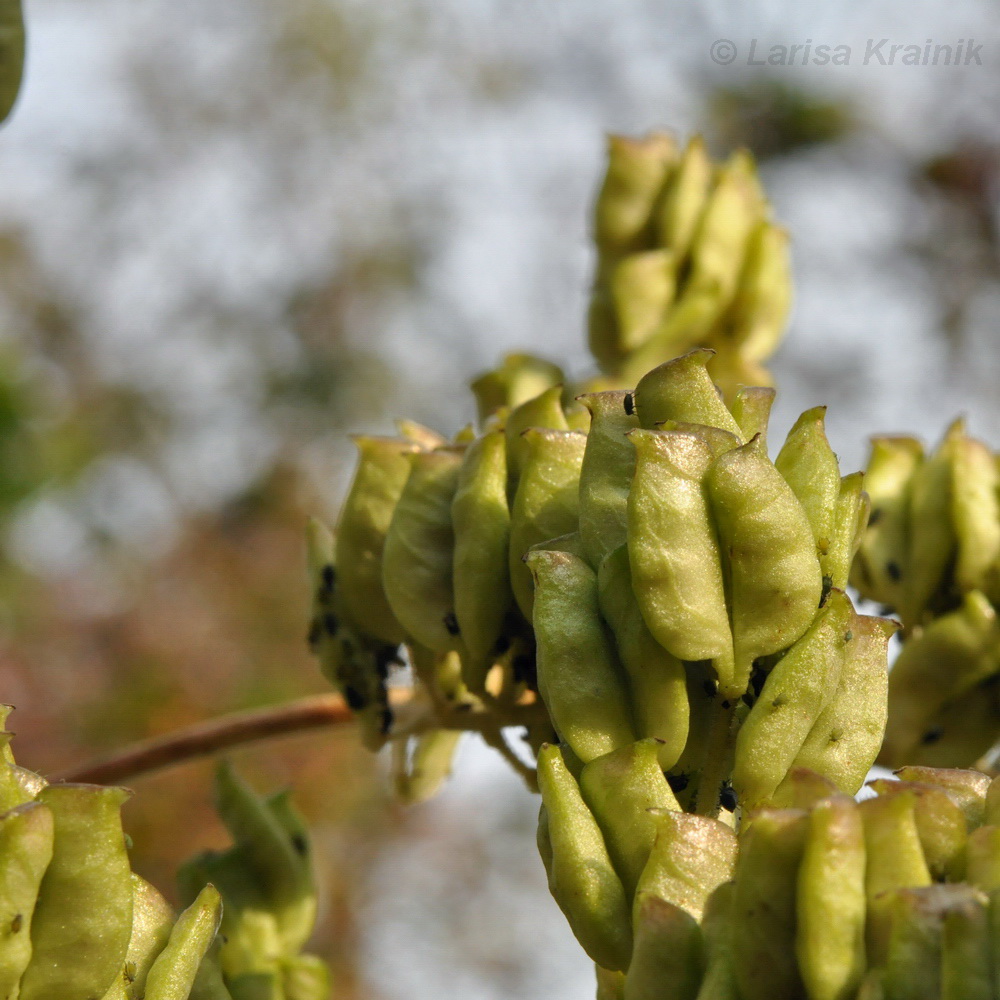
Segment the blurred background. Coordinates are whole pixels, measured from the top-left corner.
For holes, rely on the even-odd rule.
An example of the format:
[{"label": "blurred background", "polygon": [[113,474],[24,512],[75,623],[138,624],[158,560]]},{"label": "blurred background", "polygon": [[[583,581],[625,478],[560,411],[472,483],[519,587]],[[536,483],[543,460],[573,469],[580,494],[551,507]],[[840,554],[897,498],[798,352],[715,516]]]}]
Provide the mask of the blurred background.
[{"label": "blurred background", "polygon": [[[578,376],[588,370],[583,321],[592,261],[587,229],[607,131],[704,130],[717,154],[744,143],[756,151],[777,215],[793,232],[797,301],[792,328],[773,365],[781,392],[773,421],[780,435],[803,407],[829,403],[828,432],[847,472],[865,463],[868,434],[906,431],[936,440],[953,414],[967,413],[973,433],[1000,447],[1000,201],[1000,30],[988,2],[738,3],[451,0],[26,0],[30,52],[22,100],[0,137],[0,700],[13,703],[20,761],[47,774],[134,740],[221,713],[327,689],[305,648],[307,600],[302,532],[310,512],[334,519],[353,461],[348,431],[386,431],[403,414],[450,432],[474,416],[466,381],[516,347],[548,354]],[[385,793],[380,761],[361,752],[349,728],[276,741],[235,755],[258,789],[293,783],[316,838],[325,897],[314,949],[334,964],[337,997],[577,1000],[592,993],[592,972],[547,893],[533,835],[537,805],[499,761],[468,738],[452,784],[433,802],[404,812]],[[207,763],[137,780],[127,815],[137,869],[169,891],[178,859],[224,838],[210,811]],[[902,45],[961,45],[963,64],[904,65]]]}]

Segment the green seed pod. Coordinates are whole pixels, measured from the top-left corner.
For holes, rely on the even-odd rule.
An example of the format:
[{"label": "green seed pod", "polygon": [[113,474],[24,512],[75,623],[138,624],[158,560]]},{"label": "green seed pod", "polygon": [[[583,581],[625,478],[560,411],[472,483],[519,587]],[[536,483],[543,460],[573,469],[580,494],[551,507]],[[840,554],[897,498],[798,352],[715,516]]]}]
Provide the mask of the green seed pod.
[{"label": "green seed pod", "polygon": [[131,935],[125,959],[124,993],[128,1000],[141,1000],[145,995],[147,976],[155,960],[167,945],[174,925],[174,912],[158,890],[133,872],[132,877],[133,899]]},{"label": "green seed pod", "polygon": [[810,810],[814,805],[839,793],[837,785],[828,778],[806,767],[793,767],[769,801],[768,806],[773,808]]},{"label": "green seed pod", "polygon": [[[717,339],[721,341],[725,336],[739,353],[735,355],[731,345],[727,351],[720,350],[718,358],[734,355],[752,362],[762,361],[775,351],[785,329],[792,302],[792,289],[789,238],[787,231],[763,219],[755,227],[748,241],[743,272],[727,320],[726,327]],[[723,347],[721,343],[713,342],[713,346]]]},{"label": "green seed pod", "polygon": [[923,459],[923,448],[919,441],[905,437],[872,438],[872,450],[864,480],[865,489],[871,498],[871,513],[868,526],[852,570],[851,581],[864,596],[893,608],[901,608],[903,601],[903,581],[910,577],[909,553],[910,541],[908,518],[912,477]]},{"label": "green seed pod", "polygon": [[677,159],[676,144],[672,137],[662,132],[655,132],[642,139],[614,136],[608,136],[608,169],[596,203],[594,235],[601,255],[620,255],[641,246],[648,237],[653,211],[669,172]]},{"label": "green seed pod", "polygon": [[595,965],[597,984],[596,1000],[624,1000],[624,988],[625,976],[619,971],[613,971],[601,968],[599,965]]},{"label": "green seed pod", "polygon": [[[40,885],[53,854],[53,814],[47,806],[33,802],[20,805],[0,815],[0,996],[5,998],[18,996],[18,985],[32,955],[32,920]],[[0,771],[8,766],[0,763]]]},{"label": "green seed pod", "polygon": [[647,627],[635,598],[631,578],[627,548],[623,545],[602,561],[598,574],[598,591],[601,614],[612,630],[620,659],[627,672],[635,725],[642,737],[656,737],[659,766],[663,771],[670,770],[677,762],[687,743],[690,713],[687,686],[687,674],[683,664],[657,642]]},{"label": "green seed pod", "polygon": [[973,591],[964,596],[961,608],[933,620],[922,632],[905,643],[889,676],[889,702],[891,706],[880,761],[887,766],[897,766],[919,754],[919,744],[929,742],[926,737],[931,732],[938,740],[944,731],[939,731],[938,716],[943,708],[996,672],[995,650],[1000,638],[994,608],[981,593]]},{"label": "green seed pod", "polygon": [[893,892],[898,889],[931,885],[932,879],[923,854],[915,816],[915,793],[865,799],[860,805],[864,828],[867,861],[865,883],[868,906],[867,947],[870,965],[881,965],[885,963],[891,929]]},{"label": "green seed pod", "polygon": [[453,588],[455,600],[455,616],[462,640],[470,655],[463,658],[463,676],[470,689],[481,692],[502,629],[504,616],[513,602],[507,562],[510,542],[510,513],[507,500],[506,442],[502,431],[490,431],[469,446],[458,474],[458,484],[452,504],[452,518],[455,540],[453,563]]},{"label": "green seed pod", "polygon": [[810,732],[824,710],[834,700],[846,658],[845,636],[854,617],[849,598],[841,592],[832,593],[806,633],[773,668],[737,737],[732,779],[740,802],[748,809],[763,803],[775,792],[794,764],[803,765],[797,758]]},{"label": "green seed pod", "polygon": [[282,982],[285,1000],[329,1000],[332,987],[329,970],[326,964],[314,956],[304,955],[290,960],[282,966]]},{"label": "green seed pod", "polygon": [[953,488],[951,517],[954,523],[957,542],[957,556],[954,571],[955,581],[963,592],[982,588],[987,584],[990,571],[1000,555],[1000,471],[991,450],[978,441],[963,435],[955,438],[951,446]]},{"label": "green seed pod", "polygon": [[967,836],[967,822],[961,810],[943,789],[930,785],[881,779],[876,779],[869,784],[882,797],[901,794],[914,796],[914,816],[923,854],[932,878],[938,881],[960,881],[964,876],[965,852]]},{"label": "green seed pod", "polygon": [[25,55],[25,32],[20,0],[4,0],[0,5],[0,121],[5,120],[11,112],[20,89]]},{"label": "green seed pod", "polygon": [[901,781],[923,783],[943,788],[964,813],[969,829],[973,830],[983,824],[985,812],[986,796],[990,783],[990,777],[978,771],[964,769],[924,767],[908,765],[897,770],[896,774]]},{"label": "green seed pod", "polygon": [[[436,448],[445,446],[449,443],[445,437],[432,429],[417,422],[405,418],[394,420],[395,425],[401,437],[414,444],[421,450],[432,450]],[[402,485],[405,485],[405,478]],[[408,475],[408,466],[406,471]]]},{"label": "green seed pod", "polygon": [[396,794],[403,803],[410,804],[419,803],[433,796],[450,775],[454,757],[462,732],[455,730],[433,730],[418,736],[408,770],[398,776],[395,785]]},{"label": "green seed pod", "polygon": [[807,814],[794,810],[761,810],[741,838],[733,905],[732,941],[735,972],[743,1000],[771,1000],[802,995],[803,986],[795,954],[798,871],[805,847],[808,828]]},{"label": "green seed pod", "polygon": [[957,539],[951,516],[953,497],[953,480],[952,457],[957,440],[963,435],[962,422],[957,420],[948,430],[945,440],[936,452],[915,470],[911,484],[908,526],[910,545],[908,577],[904,583],[903,603],[899,609],[905,625],[920,624],[926,617],[926,610],[944,583],[945,572],[956,551]]},{"label": "green seed pod", "polygon": [[234,1000],[224,981],[218,958],[218,954],[221,942],[218,933],[215,939],[198,968],[190,993],[189,1000]]},{"label": "green seed pod", "polygon": [[720,886],[733,878],[738,850],[736,835],[729,827],[712,818],[659,808],[655,813],[656,835],[649,857],[638,882],[637,893],[659,898],[682,909],[697,921],[701,921],[710,900]]},{"label": "green seed pod", "polygon": [[457,639],[447,625],[453,620],[455,603],[452,572],[452,556],[455,542],[451,514],[462,458],[462,449],[450,448],[411,455],[412,469],[394,512],[385,542],[382,561],[382,583],[392,611],[409,635],[431,650],[442,652],[457,648]]},{"label": "green seed pod", "polygon": [[847,630],[843,633],[844,657],[836,690],[821,712],[796,756],[794,766],[809,768],[832,780],[840,790],[853,795],[860,789],[879,751],[887,717],[887,644],[898,625],[892,620],[858,615],[851,610]]},{"label": "green seed pod", "polygon": [[827,552],[819,557],[824,578],[829,580],[832,586],[838,589],[845,589],[848,583],[852,563],[861,543],[869,514],[870,504],[867,494],[862,490],[863,474],[859,472],[843,477],[840,481],[840,487],[834,509],[832,532]]},{"label": "green seed pod", "polygon": [[582,395],[579,399],[592,415],[580,476],[579,503],[579,518],[580,532],[590,565],[596,570],[607,556],[627,541],[627,503],[636,464],[635,447],[628,437],[629,432],[638,427],[638,418],[625,410],[626,393],[621,390]]},{"label": "green seed pod", "polygon": [[701,926],[705,945],[706,969],[696,1000],[739,1000],[740,995],[736,979],[732,949],[732,914],[735,883],[727,882],[720,886],[708,900]]},{"label": "green seed pod", "polygon": [[392,517],[410,475],[412,455],[421,447],[409,440],[359,436],[354,439],[360,453],[360,462],[339,521],[336,543],[336,563],[340,576],[338,592],[352,620],[364,632],[387,643],[399,644],[405,637],[404,631],[391,610],[382,581],[383,552]]},{"label": "green seed pod", "polygon": [[531,547],[547,540],[577,531],[579,524],[580,475],[587,438],[580,433],[532,428],[523,433],[522,442],[528,449],[512,506],[508,562],[511,584],[518,605],[527,620],[531,620],[534,596],[530,572],[523,559]]},{"label": "green seed pod", "polygon": [[838,461],[829,444],[824,429],[825,407],[816,407],[804,412],[792,427],[774,464],[792,490],[802,507],[812,529],[818,557],[822,561],[831,549],[837,501],[840,495],[841,481]]},{"label": "green seed pod", "polygon": [[970,884],[987,893],[992,893],[1000,888],[1000,826],[984,825],[973,831],[969,836],[965,844],[964,869],[964,877]]},{"label": "green seed pod", "polygon": [[799,967],[810,1000],[848,1000],[855,996],[866,969],[865,938],[866,897],[865,892],[865,842],[861,816],[853,799],[840,795],[818,803],[809,811],[804,853],[798,875],[795,944]]},{"label": "green seed pod", "polygon": [[629,434],[637,454],[636,474],[628,501],[628,552],[635,595],[650,631],[664,648],[682,660],[711,660],[717,664],[720,682],[731,686],[732,643],[719,548],[711,518],[703,480],[716,455],[709,440],[689,433],[639,430]]},{"label": "green seed pod", "polygon": [[962,886],[965,890],[962,895],[944,914],[942,945],[941,1000],[990,1000],[994,997],[991,953],[992,945],[989,924],[989,906],[987,897]]},{"label": "green seed pod", "polygon": [[[13,762],[13,758],[0,760],[0,814],[32,801],[38,792],[25,787],[25,783],[19,779],[18,771],[20,770]],[[5,758],[9,751],[9,745],[12,734],[0,731],[0,746],[3,750]],[[4,720],[0,717],[0,726],[4,725]]]},{"label": "green seed pod", "polygon": [[222,900],[217,890],[211,886],[206,886],[192,904],[178,917],[166,946],[150,968],[146,984],[145,1000],[187,1000],[191,991],[200,965],[218,930],[222,911]]},{"label": "green seed pod", "polygon": [[703,971],[702,938],[698,923],[680,908],[655,896],[640,893],[636,898],[635,915],[634,946],[624,985],[624,1000],[693,1000],[697,995]]},{"label": "green seed pod", "polygon": [[591,959],[606,970],[627,969],[632,946],[629,911],[624,889],[614,870],[598,825],[585,804],[575,780],[567,769],[558,746],[546,745],[541,750],[538,761],[539,786],[548,817],[548,828],[552,851],[550,883],[554,897],[566,916],[572,930]]},{"label": "green seed pod", "polygon": [[747,441],[755,437],[759,436],[763,446],[766,450],[768,425],[770,413],[776,394],[774,389],[761,386],[742,386],[735,392],[731,409],[732,415],[738,426],[743,440]]},{"label": "green seed pod", "polygon": [[508,478],[508,498],[514,497],[522,470],[531,450],[531,442],[523,436],[530,427],[561,431],[568,431],[569,427],[561,402],[562,386],[555,386],[511,410],[505,425]]},{"label": "green seed pod", "polygon": [[133,895],[130,869],[119,812],[129,793],[122,789],[80,784],[49,785],[39,794],[39,802],[50,809],[54,822],[53,854],[42,881],[31,925],[32,958],[21,980],[19,1000],[52,1000],[56,997],[103,997],[123,968],[131,932]]},{"label": "green seed pod", "polygon": [[627,256],[617,263],[610,275],[610,293],[615,312],[619,348],[624,353],[630,353],[645,344],[655,332],[675,293],[677,261],[669,250],[656,249]]},{"label": "green seed pod", "polygon": [[665,189],[657,217],[658,238],[661,244],[673,252],[679,261],[686,256],[704,210],[706,200],[713,178],[714,168],[701,136],[694,136],[689,141]]},{"label": "green seed pod", "polygon": [[745,692],[754,659],[786,649],[802,636],[813,619],[822,593],[822,576],[809,523],[795,495],[762,450],[758,438],[720,456],[706,473],[706,484],[723,551],[727,554],[736,675],[731,683],[721,685],[724,694],[738,696]]},{"label": "green seed pod", "polygon": [[539,550],[529,553],[528,564],[535,579],[534,626],[537,645],[538,687],[557,731],[584,763],[635,742],[625,678],[599,614],[596,576],[583,560],[568,553]]},{"label": "green seed pod", "polygon": [[582,768],[579,784],[584,800],[601,829],[608,852],[625,889],[628,899],[632,898],[657,834],[657,818],[651,810],[680,808],[659,767],[656,739],[645,739],[593,760]]},{"label": "green seed pod", "polygon": [[565,379],[562,370],[556,365],[543,359],[524,353],[514,353],[505,356],[499,368],[484,374],[472,382],[471,387],[477,401],[479,418],[481,423],[502,408],[513,409],[554,387],[562,385]]},{"label": "green seed pod", "polygon": [[668,420],[709,426],[728,431],[741,441],[740,429],[722,400],[706,369],[713,352],[703,349],[695,350],[656,367],[641,378],[632,395],[635,409],[642,427],[651,431]]}]

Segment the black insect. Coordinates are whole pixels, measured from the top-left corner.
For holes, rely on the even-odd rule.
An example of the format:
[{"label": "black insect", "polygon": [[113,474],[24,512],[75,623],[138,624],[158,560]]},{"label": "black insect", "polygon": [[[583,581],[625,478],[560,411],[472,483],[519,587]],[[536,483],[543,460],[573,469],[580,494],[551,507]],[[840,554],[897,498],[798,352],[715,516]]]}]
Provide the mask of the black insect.
[{"label": "black insect", "polygon": [[456,616],[454,612],[450,611],[443,617],[443,622],[446,629],[451,636],[456,636],[460,634],[460,627]]},{"label": "black insect", "polygon": [[674,793],[678,793],[684,791],[688,786],[690,779],[690,775],[681,773],[683,774],[667,774],[666,777],[668,784]]},{"label": "black insect", "polygon": [[635,412],[633,394],[631,393],[627,393],[624,398],[624,408],[626,415],[632,416]]},{"label": "black insect", "polygon": [[738,803],[737,796],[728,779],[721,784],[719,803],[722,808],[729,812],[734,812]]},{"label": "black insect", "polygon": [[886,571],[890,578],[895,582],[899,582],[901,578],[902,574],[900,567],[895,561],[889,561],[886,566]]},{"label": "black insect", "polygon": [[354,711],[359,711],[365,706],[365,700],[355,688],[347,684],[342,691],[349,707]]}]

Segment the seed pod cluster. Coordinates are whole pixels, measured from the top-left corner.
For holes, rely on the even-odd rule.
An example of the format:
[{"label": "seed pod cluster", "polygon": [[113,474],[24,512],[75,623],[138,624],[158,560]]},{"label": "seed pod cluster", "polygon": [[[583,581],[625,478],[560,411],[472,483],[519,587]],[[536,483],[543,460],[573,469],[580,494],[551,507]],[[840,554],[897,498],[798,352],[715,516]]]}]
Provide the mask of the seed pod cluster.
[{"label": "seed pod cluster", "polygon": [[178,875],[181,899],[196,899],[208,884],[216,886],[225,904],[215,956],[231,1000],[325,1000],[330,996],[329,971],[321,959],[300,953],[313,930],[316,916],[316,896],[308,834],[304,820],[291,803],[287,790],[266,798],[257,795],[225,762],[217,769],[215,781],[216,807],[234,842],[228,850],[203,852],[185,864]]},{"label": "seed pod cluster", "polygon": [[584,765],[565,747],[544,746],[538,762],[542,795],[538,840],[552,892],[581,943],[598,967],[598,996],[616,1000],[718,1000],[842,1000],[907,997],[942,998],[995,997],[994,969],[1000,957],[1000,784],[977,772],[911,767],[899,772],[900,781],[873,781],[876,796],[858,803],[816,772],[797,768],[777,796],[744,815],[739,834],[718,820],[679,811],[656,765],[653,741],[642,741]]},{"label": "seed pod cluster", "polygon": [[[10,733],[0,733],[0,996],[6,1000],[214,1000],[230,1000],[211,953],[222,912],[220,893],[207,884],[178,917],[155,888],[131,871],[119,810],[129,795],[124,789],[83,784],[52,784],[15,764],[9,745]],[[10,709],[0,706],[0,727]]]},{"label": "seed pod cluster", "polygon": [[995,609],[1000,596],[1000,475],[996,457],[985,444],[967,435],[962,421],[954,422],[937,450],[926,456],[919,441],[905,437],[874,438],[865,482],[872,504],[871,517],[852,569],[851,581],[863,595],[898,614],[904,625],[904,645],[889,677],[889,724],[880,761],[893,767],[912,762],[934,766],[969,766],[989,751],[1000,737],[1000,638]]},{"label": "seed pod cluster", "polygon": [[769,385],[771,377],[761,363],[773,353],[783,333],[792,300],[787,233],[773,223],[750,153],[739,149],[724,164],[713,163],[700,136],[692,138],[683,150],[669,134],[655,132],[640,140],[612,135],[608,143],[608,169],[596,202],[594,229],[598,260],[589,314],[590,349],[604,372],[619,384],[634,384],[646,371],[699,345],[717,350],[711,373],[730,398],[740,384]]},{"label": "seed pod cluster", "polygon": [[[748,807],[771,796],[794,766],[811,766],[849,793],[858,790],[879,747],[885,719],[885,649],[891,623],[856,614],[843,589],[868,510],[859,475],[843,477],[824,433],[822,408],[803,413],[772,463],[765,444],[772,389],[742,388],[728,407],[707,372],[713,353],[699,348],[644,375],[633,392],[603,391],[578,397],[590,428],[572,430],[558,385],[491,415],[479,436],[455,443],[435,438],[366,439],[335,542],[318,528],[313,534],[316,605],[313,633],[325,668],[361,715],[371,746],[380,742],[378,720],[387,712],[386,673],[374,656],[364,664],[342,652],[383,648],[383,665],[403,640],[421,697],[446,724],[412,732],[416,746],[396,746],[397,786],[405,798],[424,798],[448,772],[459,729],[511,725],[526,696],[540,695],[547,712],[528,733],[533,748],[556,733],[584,763],[645,738],[658,739],[657,757],[686,809],[714,816],[731,796]],[[346,595],[352,585],[366,588],[364,607]]]}]

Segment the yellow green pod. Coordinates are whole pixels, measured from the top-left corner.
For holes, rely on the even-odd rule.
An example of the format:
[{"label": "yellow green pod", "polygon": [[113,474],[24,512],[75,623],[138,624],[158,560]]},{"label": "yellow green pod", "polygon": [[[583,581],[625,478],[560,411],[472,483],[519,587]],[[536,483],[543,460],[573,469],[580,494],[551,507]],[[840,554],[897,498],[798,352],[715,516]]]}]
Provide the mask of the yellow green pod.
[{"label": "yellow green pod", "polygon": [[794,810],[760,810],[741,838],[734,891],[732,934],[734,969],[743,1000],[773,1000],[777,997],[801,996],[803,987],[795,952],[798,871],[804,851],[808,826],[807,814]]},{"label": "yellow green pod", "polygon": [[537,550],[528,555],[528,564],[535,579],[534,628],[537,646],[537,666],[539,690],[558,733],[584,763],[635,742],[625,677],[600,617],[596,576],[583,560],[568,553]]},{"label": "yellow green pod", "polygon": [[678,260],[682,260],[687,254],[701,218],[715,170],[701,136],[694,136],[689,141],[676,167],[665,188],[657,214],[657,233],[659,243],[674,253]]},{"label": "yellow green pod", "polygon": [[863,474],[859,472],[843,477],[840,481],[839,493],[835,501],[832,523],[832,531],[827,551],[820,554],[820,563],[824,578],[829,580],[831,585],[838,589],[845,589],[848,583],[852,564],[863,537],[869,514],[869,500],[863,489]]},{"label": "yellow green pod", "polygon": [[869,965],[884,964],[889,945],[893,892],[904,887],[929,886],[932,880],[923,852],[915,816],[915,794],[865,799],[859,806],[864,824],[865,848],[867,861],[865,883],[869,914],[866,935]]},{"label": "yellow green pod", "polygon": [[595,238],[600,254],[615,256],[640,246],[649,237],[652,214],[670,170],[677,159],[676,143],[669,134],[654,132],[641,139],[613,135],[608,137],[608,168],[595,207]]},{"label": "yellow green pod", "polygon": [[646,625],[633,591],[627,547],[623,545],[601,562],[598,574],[598,591],[601,614],[612,630],[620,660],[627,672],[635,725],[641,737],[655,737],[657,741],[657,756],[661,770],[670,770],[677,762],[687,742],[690,716],[686,671],[683,663],[658,643]]},{"label": "yellow green pod", "polygon": [[564,376],[560,367],[544,359],[525,353],[507,354],[498,368],[479,377],[470,384],[477,401],[479,418],[481,423],[502,408],[515,408],[553,387],[563,384]]},{"label": "yellow green pod", "polygon": [[462,450],[450,448],[414,454],[410,476],[396,506],[385,542],[382,563],[383,587],[394,614],[409,635],[432,651],[444,652],[458,647],[460,641],[454,629],[455,601],[452,572],[454,537],[451,514],[462,458]]},{"label": "yellow green pod", "polygon": [[[31,926],[32,958],[22,977],[19,1000],[52,1000],[56,997],[102,997],[122,970],[131,934],[132,914],[132,888],[130,867],[121,825],[120,810],[129,793],[120,788],[80,784],[49,785],[39,794],[39,802],[51,810],[54,823],[53,855],[42,880]],[[73,919],[67,922],[66,913],[73,913]]]},{"label": "yellow green pod", "polygon": [[595,965],[595,969],[597,984],[596,1000],[624,1000],[624,989],[625,975],[619,971],[613,971],[601,968],[599,965]]},{"label": "yellow green pod", "polygon": [[985,892],[992,893],[1000,888],[1000,827],[992,825],[984,825],[973,831],[968,837],[965,845],[964,868],[964,878],[968,883]]},{"label": "yellow green pod", "polygon": [[20,0],[4,0],[0,6],[0,122],[7,118],[15,103],[20,89],[25,55],[25,31]]},{"label": "yellow green pod", "polygon": [[964,813],[969,829],[973,830],[982,824],[984,819],[987,793],[991,780],[989,776],[976,770],[907,765],[895,771],[900,781],[924,783],[944,789]]},{"label": "yellow green pod", "polygon": [[810,1000],[851,1000],[856,994],[866,969],[865,932],[866,908],[865,881],[865,846],[863,825],[856,803],[848,796],[839,795],[816,804],[810,811],[803,858],[798,872],[795,947],[800,971]]},{"label": "yellow green pod", "polygon": [[394,421],[395,425],[400,436],[410,442],[417,445],[421,450],[432,450],[436,448],[445,446],[449,443],[444,436],[430,428],[415,421],[403,418]]},{"label": "yellow green pod", "polygon": [[897,628],[895,621],[856,614],[852,610],[844,634],[844,658],[836,691],[827,702],[795,757],[794,767],[810,768],[832,780],[840,790],[853,795],[860,789],[879,752],[887,716],[887,643]]},{"label": "yellow green pod", "polygon": [[718,172],[715,184],[709,195],[691,247],[691,262],[687,286],[690,290],[719,289],[726,305],[734,294],[742,272],[751,235],[763,209],[763,199],[751,154],[746,150],[736,150]]},{"label": "yellow green pod", "polygon": [[783,335],[791,308],[793,293],[788,231],[763,219],[756,225],[748,241],[744,266],[727,320],[726,335],[730,351],[751,362],[763,360],[774,352]]},{"label": "yellow green pod", "polygon": [[[0,814],[31,801],[35,798],[37,792],[25,785],[18,772],[22,770],[14,764],[12,755],[6,757],[10,753],[9,746],[12,734],[0,731],[0,747],[5,755],[0,760]],[[0,717],[0,726],[4,724],[4,719]],[[1,713],[5,716],[6,712]]]},{"label": "yellow green pod", "polygon": [[554,386],[513,409],[508,416],[505,427],[507,445],[508,497],[514,496],[523,467],[531,451],[531,442],[524,437],[524,432],[531,428],[540,428],[568,432],[569,427],[561,402],[562,386]]},{"label": "yellow green pod", "polygon": [[945,912],[943,920],[941,984],[941,1000],[991,1000],[995,995],[993,991],[992,948],[989,921],[989,904],[986,896],[968,888],[955,886],[965,890]]},{"label": "yellow green pod", "polygon": [[[628,500],[628,552],[635,595],[650,631],[664,648],[682,660],[714,660],[719,666],[721,683],[732,658],[732,643],[719,548],[702,479],[716,456],[708,439],[688,433],[641,430],[630,433],[637,455],[636,473]],[[731,684],[731,673],[724,680]]]},{"label": "yellow green pod", "polygon": [[631,402],[626,403],[628,394],[622,391],[609,391],[584,395],[578,398],[592,415],[580,476],[579,503],[579,529],[590,565],[597,570],[604,558],[627,541],[627,503],[636,464],[635,447],[628,437],[629,432],[638,427],[638,419],[631,410]]},{"label": "yellow green pod", "polygon": [[624,985],[624,1000],[695,1000],[701,981],[704,961],[701,932],[697,922],[680,908],[656,896],[640,893],[636,900],[635,913],[634,946]]},{"label": "yellow green pod", "polygon": [[977,440],[961,435],[954,439],[951,450],[953,491],[951,515],[953,519],[957,541],[957,555],[954,573],[956,584],[964,591],[981,588],[986,584],[989,571],[1000,555],[1000,473],[991,450]]},{"label": "yellow green pod", "polygon": [[508,566],[512,589],[519,608],[528,620],[532,618],[533,594],[531,575],[523,559],[531,546],[577,531],[579,523],[580,478],[587,438],[581,433],[532,428],[523,432],[522,441],[527,450],[511,511],[510,542],[508,553]]},{"label": "yellow green pod", "polygon": [[134,872],[132,876],[133,896],[133,915],[130,939],[124,965],[124,993],[128,1000],[142,1000],[145,994],[147,976],[155,960],[167,944],[174,924],[174,912],[160,892]]},{"label": "yellow green pod", "polygon": [[[0,997],[17,997],[19,983],[32,955],[32,919],[41,882],[52,857],[54,824],[51,810],[43,804],[31,802],[20,805],[0,815]],[[0,762],[0,769],[7,766]]]},{"label": "yellow green pod", "polygon": [[749,809],[771,798],[794,764],[805,765],[797,759],[810,732],[824,710],[834,700],[844,665],[853,613],[849,598],[841,592],[834,590],[806,633],[772,669],[737,736],[732,781],[740,802]]},{"label": "yellow green pod", "polygon": [[462,659],[466,682],[472,690],[482,690],[502,628],[504,616],[514,602],[507,563],[510,540],[510,513],[507,500],[506,440],[502,431],[493,431],[485,434],[469,446],[459,471],[456,491],[452,504],[452,520],[455,537],[453,572],[456,623],[469,656]]},{"label": "yellow green pod", "polygon": [[705,945],[706,969],[696,1000],[739,1000],[740,996],[735,974],[732,950],[732,914],[735,883],[727,882],[720,886],[709,898],[701,926]]},{"label": "yellow green pod", "polygon": [[382,563],[385,541],[394,512],[410,473],[410,457],[420,446],[408,440],[360,436],[355,438],[360,454],[360,462],[340,518],[336,541],[336,564],[340,576],[338,594],[354,622],[365,632],[385,642],[399,644],[405,633],[391,610],[382,582]]},{"label": "yellow green pod", "polygon": [[670,250],[654,249],[628,255],[616,264],[610,274],[610,293],[617,323],[617,340],[619,348],[624,354],[634,351],[648,341],[659,325],[674,296],[676,288],[676,260]]},{"label": "yellow green pod", "polygon": [[730,408],[732,415],[738,426],[743,440],[746,441],[758,436],[766,449],[768,424],[771,410],[776,394],[774,388],[756,386],[742,386],[736,391]]},{"label": "yellow green pod", "polygon": [[851,581],[866,597],[893,608],[901,608],[903,600],[903,580],[909,578],[909,506],[912,477],[923,459],[923,448],[919,441],[906,437],[872,438],[872,449],[863,485],[871,500],[871,512],[866,532],[853,567]]},{"label": "yellow green pod", "polygon": [[943,789],[920,783],[876,779],[868,784],[881,796],[886,797],[901,794],[914,796],[914,816],[923,854],[932,878],[937,881],[961,881],[964,876],[965,852],[967,837],[967,822],[960,808]]},{"label": "yellow green pod", "polygon": [[840,790],[836,784],[828,778],[806,767],[793,767],[769,801],[767,806],[782,809],[796,809],[809,810],[817,803],[838,794]]},{"label": "yellow green pod", "polygon": [[934,620],[904,644],[889,676],[888,685],[890,711],[880,759],[888,766],[898,766],[912,759],[916,746],[939,740],[943,734],[935,723],[942,708],[995,672],[996,668],[993,647],[998,637],[996,614],[990,602],[980,592],[974,591],[964,595],[961,607]]},{"label": "yellow green pod", "polygon": [[145,1000],[187,1000],[202,960],[214,940],[221,919],[222,901],[218,891],[213,886],[206,886],[195,900],[177,919],[167,944],[150,968],[146,983]]},{"label": "yellow green pod", "polygon": [[818,557],[822,561],[831,549],[837,500],[840,494],[841,480],[838,462],[825,434],[824,423],[826,407],[820,406],[804,412],[792,427],[774,463],[775,467],[790,487],[801,505],[812,529]]},{"label": "yellow green pod", "polygon": [[567,769],[558,746],[546,745],[541,750],[538,760],[539,787],[548,817],[548,831],[552,851],[551,886],[553,894],[581,945],[593,961],[605,969],[622,970],[627,969],[632,947],[629,909],[624,889],[614,870],[598,825],[585,804],[575,780]]},{"label": "yellow green pod", "polygon": [[332,985],[329,968],[321,959],[311,955],[301,955],[284,962],[282,969],[282,983],[285,1000],[328,1000],[331,996]]},{"label": "yellow green pod", "polygon": [[739,696],[745,691],[754,659],[784,650],[803,635],[815,616],[822,591],[822,578],[811,527],[795,495],[763,451],[757,438],[746,445],[727,452],[714,461],[706,476],[709,499],[719,533],[720,544],[727,558],[736,675],[730,685],[721,685],[725,694]]},{"label": "yellow green pod", "polygon": [[911,483],[908,525],[910,552],[908,574],[904,582],[903,603],[899,610],[905,624],[908,628],[923,621],[928,606],[944,583],[945,573],[956,552],[957,540],[951,513],[953,501],[953,480],[952,455],[957,442],[964,434],[962,423],[958,421],[949,428],[945,439],[935,453],[915,470]]},{"label": "yellow green pod", "polygon": [[720,886],[733,879],[738,851],[737,837],[728,826],[713,818],[669,809],[660,809],[655,812],[656,835],[649,857],[637,884],[637,892],[659,898],[679,907],[697,921],[701,921],[709,901]]},{"label": "yellow green pod", "polygon": [[433,796],[452,772],[453,759],[462,734],[461,730],[447,730],[441,729],[421,734],[417,739],[408,771],[396,781],[396,792],[401,801],[407,804],[419,803]]},{"label": "yellow green pod", "polygon": [[579,782],[581,793],[602,831],[609,855],[625,889],[627,898],[632,898],[657,834],[657,820],[653,810],[680,808],[660,768],[657,758],[657,740],[645,739],[593,760],[583,766]]},{"label": "yellow green pod", "polygon": [[722,400],[705,367],[714,353],[700,348],[662,364],[650,371],[641,378],[632,395],[634,408],[642,428],[651,430],[670,420],[687,423],[706,425],[728,431],[742,442],[740,428]]}]

